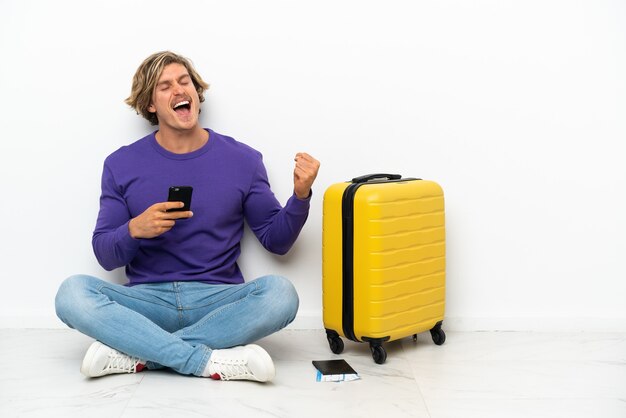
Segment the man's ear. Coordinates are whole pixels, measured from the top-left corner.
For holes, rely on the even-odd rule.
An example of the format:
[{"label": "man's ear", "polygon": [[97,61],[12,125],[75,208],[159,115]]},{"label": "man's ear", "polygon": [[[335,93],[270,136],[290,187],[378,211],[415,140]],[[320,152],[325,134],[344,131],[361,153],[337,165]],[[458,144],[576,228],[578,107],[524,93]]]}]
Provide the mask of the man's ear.
[{"label": "man's ear", "polygon": [[147,109],[150,113],[156,113],[156,109],[154,105],[151,103]]}]

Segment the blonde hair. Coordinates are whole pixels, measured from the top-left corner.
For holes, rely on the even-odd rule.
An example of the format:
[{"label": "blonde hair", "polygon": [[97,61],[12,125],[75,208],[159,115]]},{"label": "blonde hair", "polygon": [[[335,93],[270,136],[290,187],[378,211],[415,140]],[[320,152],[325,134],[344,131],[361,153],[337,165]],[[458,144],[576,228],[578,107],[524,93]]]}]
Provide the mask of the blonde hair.
[{"label": "blonde hair", "polygon": [[158,119],[156,113],[149,112],[147,108],[151,105],[153,92],[164,68],[169,64],[176,63],[185,66],[190,76],[198,94],[201,103],[205,100],[203,94],[209,87],[209,86],[194,69],[192,63],[186,58],[170,51],[164,51],[153,54],[144,60],[137,70],[133,78],[132,86],[130,95],[124,102],[133,108],[153,125],[158,125]]}]

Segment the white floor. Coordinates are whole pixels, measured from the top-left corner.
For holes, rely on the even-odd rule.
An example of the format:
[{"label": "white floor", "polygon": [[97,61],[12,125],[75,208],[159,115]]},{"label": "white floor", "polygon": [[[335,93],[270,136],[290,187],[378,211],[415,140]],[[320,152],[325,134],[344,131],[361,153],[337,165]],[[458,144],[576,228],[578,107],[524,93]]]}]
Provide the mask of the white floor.
[{"label": "white floor", "polygon": [[[183,376],[164,371],[148,371],[131,375],[116,375],[87,380],[79,372],[80,361],[91,340],[71,330],[6,330],[0,330],[0,417],[195,417],[204,416],[227,417],[430,417],[434,418],[455,417],[567,417],[626,418],[626,333],[584,333],[448,332],[446,344],[435,347],[428,334],[421,334],[416,343],[409,338],[387,344],[388,360],[383,366],[373,362],[367,345],[347,342],[345,351],[339,356],[331,354],[323,330],[285,330],[260,342],[274,358],[278,374],[272,383],[226,382]],[[317,382],[311,360],[344,358],[360,373],[361,380],[341,383]]]}]

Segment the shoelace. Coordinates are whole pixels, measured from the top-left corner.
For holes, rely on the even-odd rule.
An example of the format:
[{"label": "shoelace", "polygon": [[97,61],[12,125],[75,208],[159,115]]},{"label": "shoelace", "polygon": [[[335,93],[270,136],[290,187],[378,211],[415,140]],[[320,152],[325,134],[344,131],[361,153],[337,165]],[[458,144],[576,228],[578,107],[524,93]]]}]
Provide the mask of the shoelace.
[{"label": "shoelace", "polygon": [[109,353],[109,361],[105,369],[108,370],[129,373],[133,373],[136,371],[136,367],[140,360],[136,358],[128,356],[114,350]]},{"label": "shoelace", "polygon": [[213,361],[212,364],[214,373],[216,373],[220,375],[221,380],[239,379],[253,376],[253,375],[247,365],[247,363],[242,360],[218,359],[217,361]]}]

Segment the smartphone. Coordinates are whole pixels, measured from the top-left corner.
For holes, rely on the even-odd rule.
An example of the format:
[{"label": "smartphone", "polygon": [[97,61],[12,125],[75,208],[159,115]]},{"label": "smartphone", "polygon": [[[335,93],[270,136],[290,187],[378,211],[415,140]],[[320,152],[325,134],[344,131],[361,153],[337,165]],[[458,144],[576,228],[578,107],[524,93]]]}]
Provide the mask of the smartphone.
[{"label": "smartphone", "polygon": [[169,209],[168,212],[179,211],[189,211],[191,207],[191,201],[193,189],[191,186],[172,186],[169,188],[168,201],[180,201],[184,203],[184,207],[180,208]]}]

